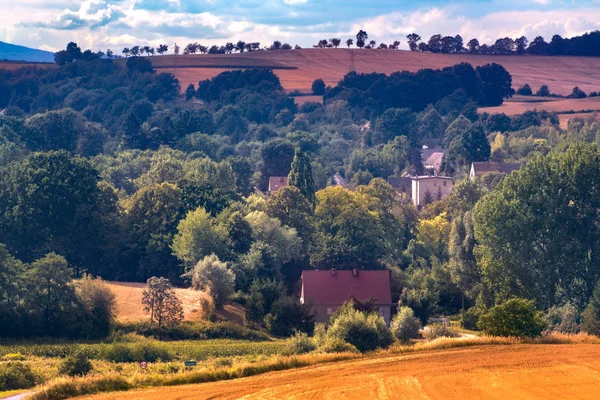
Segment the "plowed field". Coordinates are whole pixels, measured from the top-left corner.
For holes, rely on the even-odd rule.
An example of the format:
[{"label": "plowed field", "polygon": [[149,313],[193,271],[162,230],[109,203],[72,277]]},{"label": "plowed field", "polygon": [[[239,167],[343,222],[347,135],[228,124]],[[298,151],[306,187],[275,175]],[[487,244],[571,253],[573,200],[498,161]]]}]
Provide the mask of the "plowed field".
[{"label": "plowed field", "polygon": [[600,345],[513,345],[509,346],[488,346],[436,351],[407,355],[377,357],[271,373],[230,381],[174,387],[165,387],[122,393],[112,393],[90,397],[94,399],[148,399],[152,400],[199,399],[391,399],[454,399],[458,400],[479,399],[600,399]]}]

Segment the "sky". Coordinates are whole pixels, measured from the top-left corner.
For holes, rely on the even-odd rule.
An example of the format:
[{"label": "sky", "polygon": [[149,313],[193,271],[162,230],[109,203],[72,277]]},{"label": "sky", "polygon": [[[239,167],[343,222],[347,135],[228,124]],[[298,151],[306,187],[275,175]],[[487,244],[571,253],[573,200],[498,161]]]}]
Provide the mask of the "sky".
[{"label": "sky", "polygon": [[600,28],[600,0],[478,0],[466,1],[344,0],[243,0],[239,1],[207,0],[0,0],[0,41],[53,51],[64,48],[69,41],[76,41],[83,49],[120,51],[124,46],[141,45],[177,44],[183,47],[191,41],[206,45],[221,44],[230,41],[260,42],[264,46],[276,40],[308,48],[322,39],[354,37],[359,29],[367,31],[370,40],[387,43],[400,40],[402,48],[407,48],[406,35],[415,31],[425,39],[436,33],[447,35],[461,34],[465,41],[476,38],[483,43],[489,43],[500,37],[519,37],[524,35],[531,40],[539,34],[549,40],[554,34],[569,37]]}]

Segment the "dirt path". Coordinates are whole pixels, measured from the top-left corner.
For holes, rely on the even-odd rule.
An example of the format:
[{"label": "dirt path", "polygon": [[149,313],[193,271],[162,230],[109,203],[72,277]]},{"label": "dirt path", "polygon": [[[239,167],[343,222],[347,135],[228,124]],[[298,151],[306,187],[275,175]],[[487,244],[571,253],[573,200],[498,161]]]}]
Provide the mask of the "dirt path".
[{"label": "dirt path", "polygon": [[532,399],[597,399],[600,392],[600,345],[516,345],[512,346],[488,346],[438,351],[401,356],[378,357],[265,374],[231,381],[175,387],[166,387],[121,393],[113,393],[91,397],[93,399],[154,399],[158,400],[211,399],[384,399]]}]

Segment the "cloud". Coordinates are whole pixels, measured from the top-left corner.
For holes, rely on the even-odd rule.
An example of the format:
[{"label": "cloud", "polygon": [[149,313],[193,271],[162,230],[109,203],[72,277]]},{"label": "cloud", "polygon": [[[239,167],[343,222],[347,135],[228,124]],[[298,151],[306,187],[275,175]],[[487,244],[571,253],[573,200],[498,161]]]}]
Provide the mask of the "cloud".
[{"label": "cloud", "polygon": [[0,39],[34,47],[61,48],[70,41],[77,41],[81,46],[94,49],[141,44],[178,43],[183,44],[195,41],[208,45],[240,40],[260,42],[264,45],[279,40],[308,47],[323,39],[338,37],[344,40],[355,35],[359,29],[367,30],[370,39],[388,43],[398,39],[406,49],[406,35],[413,32],[420,34],[425,40],[435,33],[447,35],[461,34],[466,42],[472,37],[488,44],[503,36],[518,37],[524,35],[531,39],[538,35],[549,38],[556,33],[567,37],[600,28],[600,9],[590,0],[576,2],[539,0],[491,0],[446,2],[437,0],[410,3],[389,1],[370,3],[363,0],[346,0],[343,4],[338,0],[87,0],[22,0],[14,3],[0,2]]}]

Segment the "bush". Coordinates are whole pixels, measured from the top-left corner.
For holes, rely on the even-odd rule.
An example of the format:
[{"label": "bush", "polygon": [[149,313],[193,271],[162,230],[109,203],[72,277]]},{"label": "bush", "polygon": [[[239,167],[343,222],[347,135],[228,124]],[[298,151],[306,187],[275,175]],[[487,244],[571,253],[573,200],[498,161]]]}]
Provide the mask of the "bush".
[{"label": "bush", "polygon": [[306,333],[302,332],[297,332],[286,341],[286,354],[302,354],[310,352],[316,349],[316,346],[313,339],[309,337]]},{"label": "bush", "polygon": [[324,95],[325,91],[325,84],[323,80],[319,78],[313,81],[311,88],[314,95]]},{"label": "bush", "polygon": [[79,352],[66,358],[61,365],[59,370],[61,374],[71,376],[84,376],[93,370],[93,366],[85,354],[81,352]]},{"label": "bush", "polygon": [[413,310],[408,307],[404,306],[399,308],[398,312],[394,317],[391,323],[391,330],[393,335],[403,344],[407,343],[412,339],[419,337],[419,332],[421,328],[420,320],[415,316]]},{"label": "bush", "polygon": [[267,328],[272,334],[280,336],[290,336],[295,330],[311,334],[314,329],[314,316],[311,311],[309,306],[302,304],[296,299],[289,297],[282,297],[273,304],[271,312],[265,317],[265,321]]},{"label": "bush", "polygon": [[182,324],[170,327],[159,327],[145,323],[135,323],[119,324],[116,328],[116,332],[124,334],[131,333],[136,333],[145,337],[151,337],[157,340],[167,341],[186,340],[228,339],[259,341],[264,341],[269,340],[269,336],[261,332],[251,330],[237,324],[230,322],[219,322],[217,323],[184,321]]},{"label": "bush", "polygon": [[84,276],[84,278],[77,283],[77,287],[76,294],[85,311],[86,327],[90,337],[107,337],[110,333],[111,327],[116,317],[117,308],[116,305],[116,299],[114,293],[99,279],[95,280],[88,276]]},{"label": "bush", "polygon": [[351,303],[347,303],[339,309],[332,318],[330,325],[327,331],[327,338],[336,338],[355,346],[360,352],[371,351],[380,348],[386,348],[393,342],[393,338],[382,317],[374,312],[369,314],[355,310]]},{"label": "bush", "polygon": [[517,94],[527,96],[531,96],[533,93],[531,88],[529,84],[525,84],[517,90]]},{"label": "bush", "polygon": [[459,332],[448,325],[441,323],[431,325],[424,335],[427,340],[434,340],[438,338],[443,337],[455,338],[460,336]]},{"label": "bush", "polygon": [[464,318],[461,314],[461,324],[463,328],[472,330],[476,330],[478,329],[477,325],[481,312],[477,307],[470,307],[464,314]]},{"label": "bush", "polygon": [[534,337],[539,336],[546,326],[546,324],[541,313],[537,311],[532,300],[528,300],[519,298],[513,298],[500,305],[495,306],[486,313],[481,316],[478,322],[478,327],[487,334],[494,336],[517,337]]},{"label": "bush", "polygon": [[536,96],[541,96],[546,97],[551,95],[549,88],[547,85],[542,85],[536,93]]},{"label": "bush", "polygon": [[328,337],[318,348],[318,352],[331,353],[336,353],[345,352],[358,353],[359,351],[355,346],[339,338],[332,337]]},{"label": "bush", "polygon": [[600,280],[598,280],[594,289],[591,297],[589,303],[583,312],[582,315],[581,329],[586,332],[593,335],[600,336]]},{"label": "bush", "polygon": [[218,257],[214,255],[207,256],[196,264],[194,268],[186,275],[192,278],[192,287],[195,289],[208,291],[213,299],[216,307],[220,308],[234,292],[235,282],[235,275],[228,268],[226,263],[220,261]]},{"label": "bush", "polygon": [[550,331],[554,331],[562,333],[576,333],[580,330],[578,322],[579,314],[577,307],[570,303],[567,303],[562,306],[555,306],[549,309],[545,315],[545,319],[547,323],[547,329]]},{"label": "bush", "polygon": [[175,358],[174,354],[162,344],[147,340],[137,343],[129,343],[125,344],[119,343],[115,343],[102,348],[99,355],[102,359],[118,363],[140,362],[144,361],[148,362],[165,361],[170,361]]},{"label": "bush", "polygon": [[0,391],[4,391],[30,388],[36,385],[36,377],[29,366],[21,362],[16,362],[13,361],[5,363],[0,363]]},{"label": "bush", "polygon": [[208,297],[204,297],[200,299],[200,305],[201,309],[200,316],[201,319],[206,321],[215,322],[217,318],[215,313],[216,309],[215,307],[214,300],[209,295]]}]

